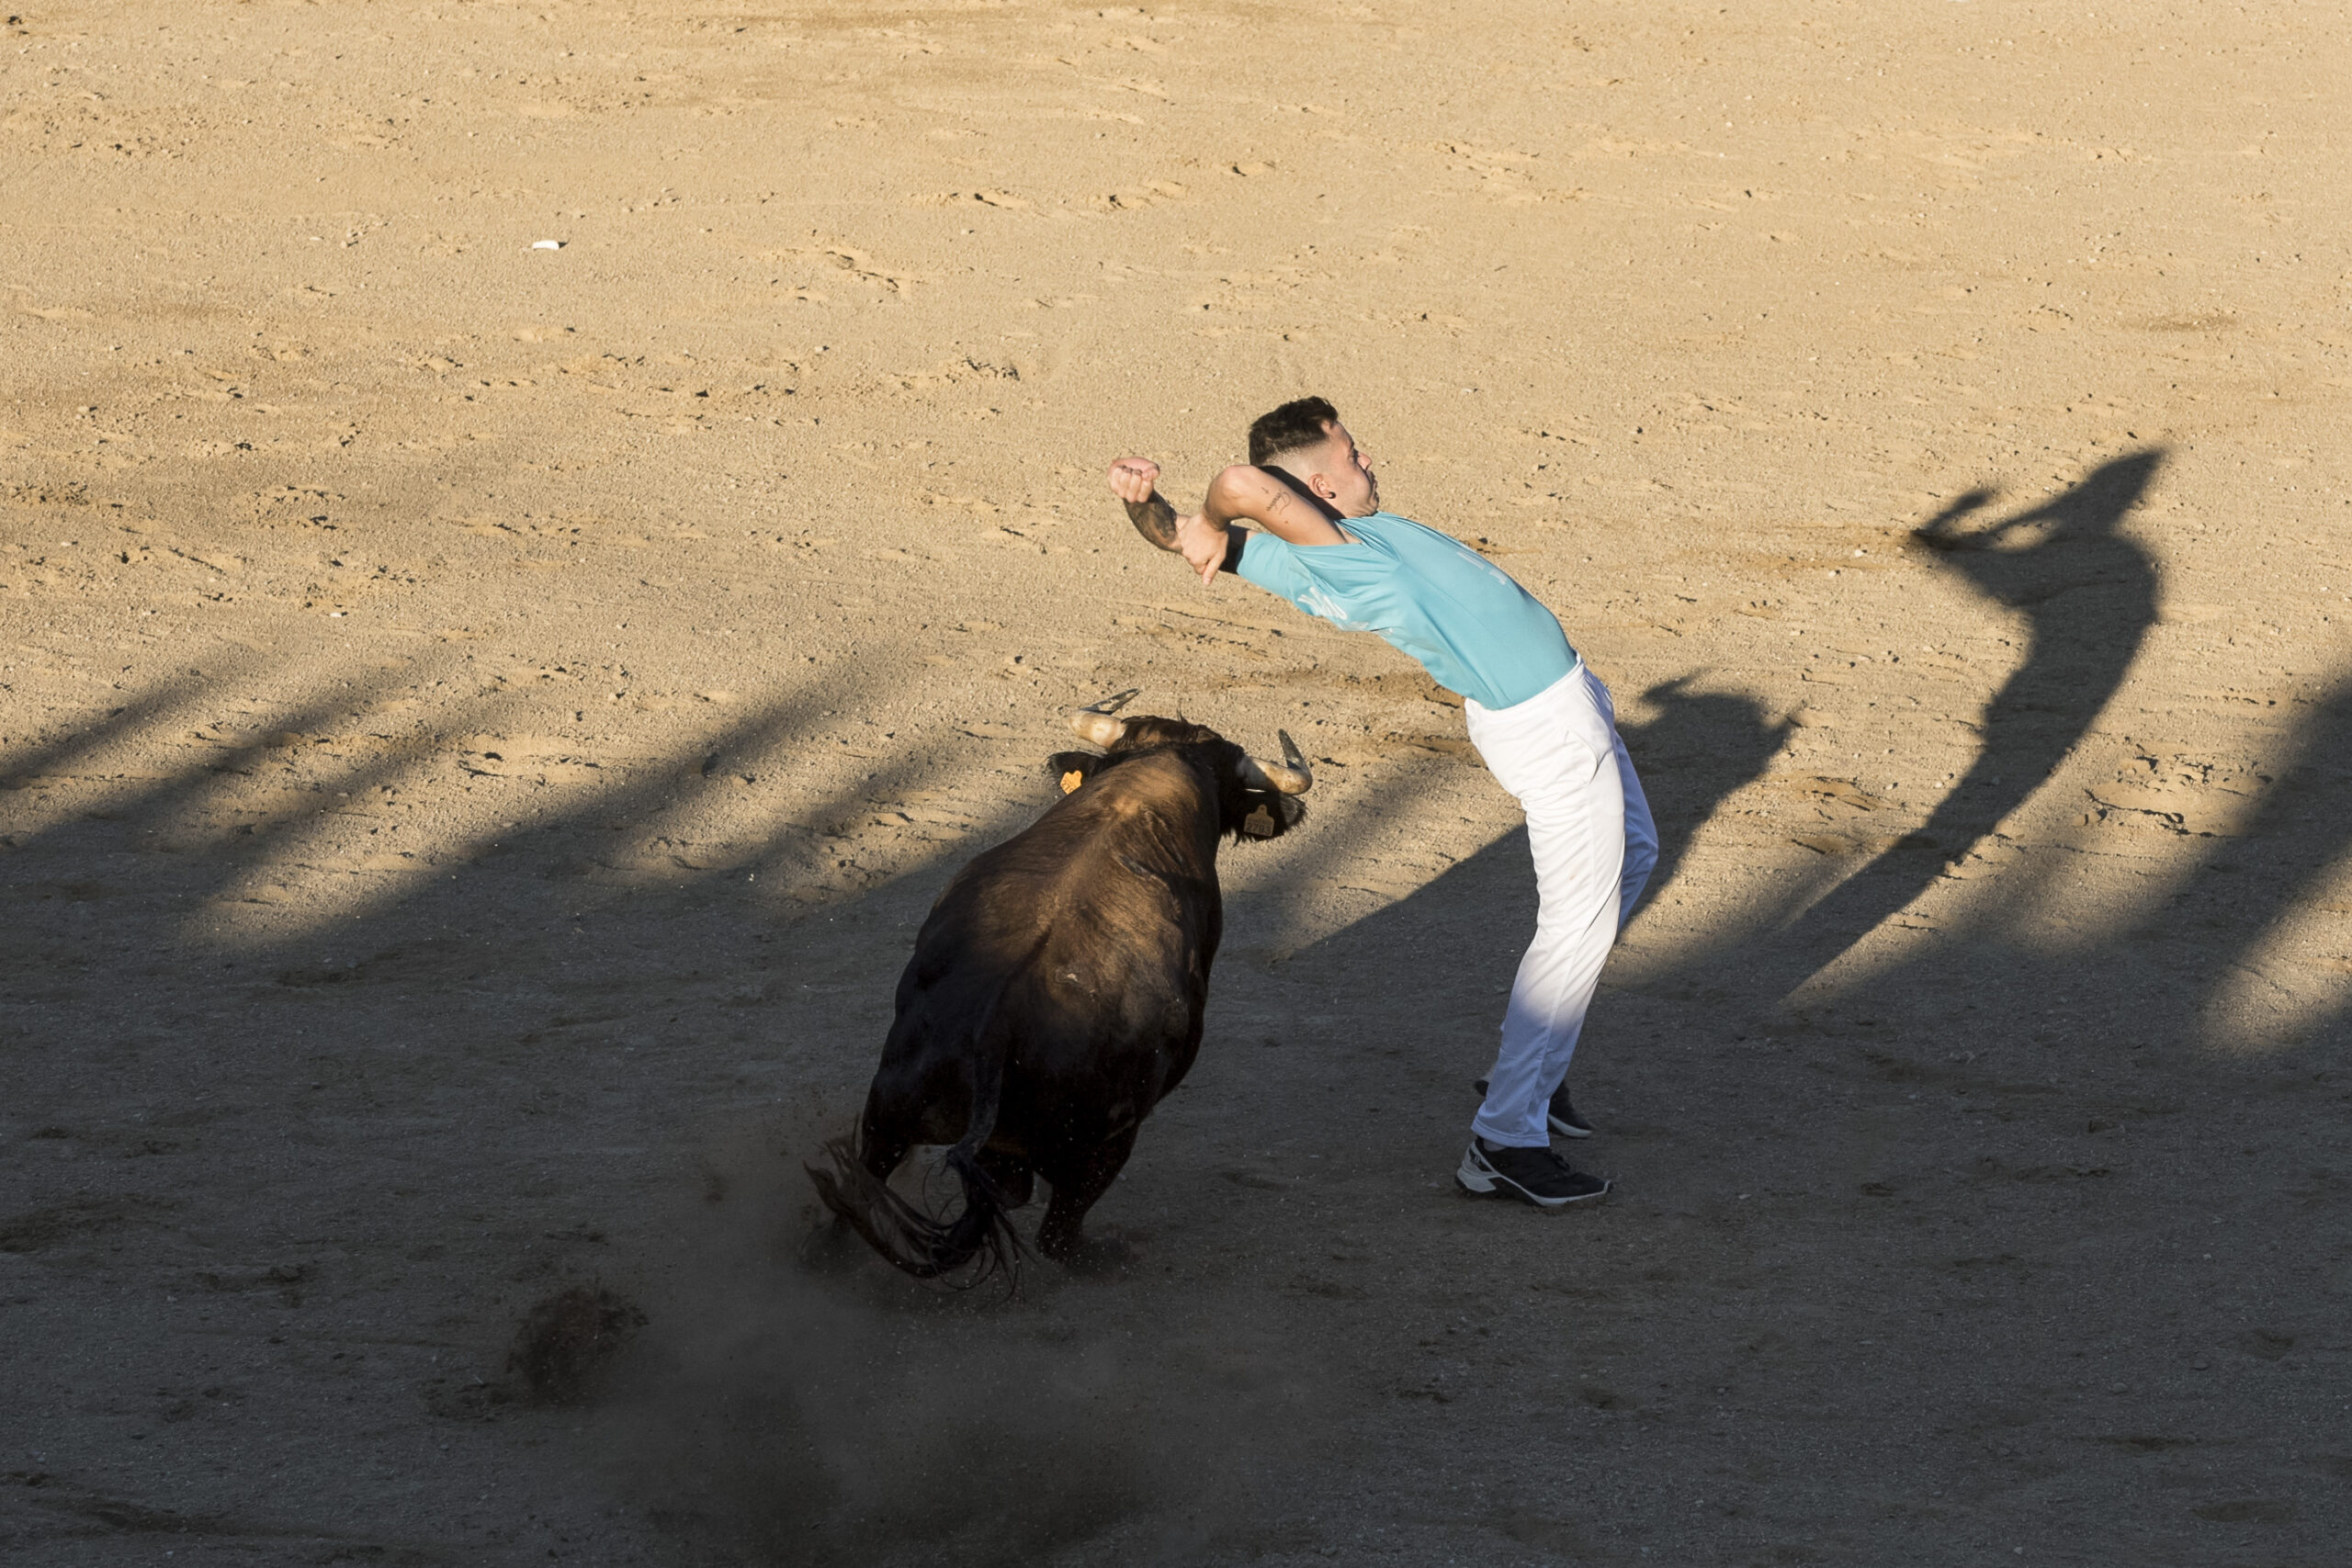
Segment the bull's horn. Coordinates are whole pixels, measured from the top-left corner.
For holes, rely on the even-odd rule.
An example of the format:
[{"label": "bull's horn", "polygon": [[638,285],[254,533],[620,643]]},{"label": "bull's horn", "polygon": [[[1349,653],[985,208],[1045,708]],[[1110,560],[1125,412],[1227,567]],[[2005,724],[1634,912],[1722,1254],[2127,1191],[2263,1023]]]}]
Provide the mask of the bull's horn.
[{"label": "bull's horn", "polygon": [[1107,749],[1124,735],[1125,724],[1114,715],[1140,693],[1138,688],[1120,693],[1086,706],[1066,710],[1075,732],[1087,742]]},{"label": "bull's horn", "polygon": [[1306,761],[1286,731],[1280,731],[1279,735],[1284,755],[1283,763],[1275,763],[1252,757],[1247,759],[1251,784],[1286,795],[1303,795],[1312,787],[1312,775]]}]

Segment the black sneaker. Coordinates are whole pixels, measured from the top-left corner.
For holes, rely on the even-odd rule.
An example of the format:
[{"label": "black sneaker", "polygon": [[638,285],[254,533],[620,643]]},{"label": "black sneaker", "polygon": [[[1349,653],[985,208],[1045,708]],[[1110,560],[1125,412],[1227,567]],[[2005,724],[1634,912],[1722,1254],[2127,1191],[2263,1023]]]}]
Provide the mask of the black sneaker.
[{"label": "black sneaker", "polygon": [[[1565,1082],[1553,1093],[1547,1110],[1547,1120],[1550,1130],[1555,1134],[1572,1138],[1583,1138],[1592,1136],[1593,1127],[1575,1111]],[[1487,1091],[1488,1080],[1476,1080],[1474,1087],[1482,1099]]]},{"label": "black sneaker", "polygon": [[1505,1193],[1547,1209],[1600,1198],[1611,1190],[1611,1181],[1577,1171],[1548,1148],[1498,1147],[1475,1135],[1456,1171],[1457,1181],[1466,1190],[1476,1194]]}]

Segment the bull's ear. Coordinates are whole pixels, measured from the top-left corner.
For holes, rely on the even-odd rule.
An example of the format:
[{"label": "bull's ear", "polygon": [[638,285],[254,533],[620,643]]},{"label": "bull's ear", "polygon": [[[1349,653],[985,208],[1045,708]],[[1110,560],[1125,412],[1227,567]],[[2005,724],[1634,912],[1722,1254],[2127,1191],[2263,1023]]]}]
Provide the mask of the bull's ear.
[{"label": "bull's ear", "polygon": [[1237,837],[1257,840],[1273,839],[1294,827],[1307,814],[1305,803],[1293,796],[1263,792],[1254,796],[1252,809],[1242,818]]},{"label": "bull's ear", "polygon": [[1066,751],[1054,754],[1046,760],[1046,771],[1057,778],[1060,791],[1064,795],[1072,793],[1103,766],[1108,759],[1096,753],[1075,751]]}]

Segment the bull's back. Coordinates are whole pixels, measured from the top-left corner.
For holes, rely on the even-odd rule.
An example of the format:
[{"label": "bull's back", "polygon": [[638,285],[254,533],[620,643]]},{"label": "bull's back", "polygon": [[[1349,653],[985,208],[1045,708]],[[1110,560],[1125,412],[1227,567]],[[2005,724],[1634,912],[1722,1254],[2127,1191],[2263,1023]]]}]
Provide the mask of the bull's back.
[{"label": "bull's back", "polygon": [[975,858],[955,877],[927,918],[900,982],[890,1053],[920,1050],[993,1017],[1023,1068],[1046,1073],[1078,1071],[1124,1049],[1151,1050],[1195,1030],[1221,919],[1214,863],[1214,823],[1203,824],[1161,777],[1139,776],[1132,783],[1150,790],[1114,791],[1122,767],[1090,790],[1065,798],[1024,832]]}]

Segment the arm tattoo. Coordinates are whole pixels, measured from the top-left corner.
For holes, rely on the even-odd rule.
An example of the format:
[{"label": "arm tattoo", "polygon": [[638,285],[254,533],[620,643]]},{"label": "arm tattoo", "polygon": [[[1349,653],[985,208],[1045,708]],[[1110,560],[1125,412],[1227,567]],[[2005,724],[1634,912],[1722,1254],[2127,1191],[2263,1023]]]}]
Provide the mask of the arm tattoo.
[{"label": "arm tattoo", "polygon": [[1154,547],[1165,551],[1174,552],[1179,548],[1176,538],[1176,516],[1170,504],[1155,491],[1142,502],[1125,502],[1131,522],[1140,535]]},{"label": "arm tattoo", "polygon": [[[1180,549],[1176,536],[1176,516],[1170,504],[1155,491],[1144,502],[1125,502],[1131,523],[1147,541],[1161,550],[1176,554]],[[1237,574],[1249,535],[1241,530],[1227,528],[1228,547],[1219,570]]]}]

